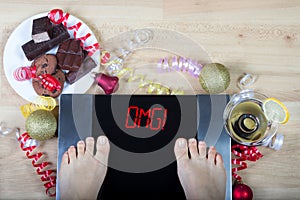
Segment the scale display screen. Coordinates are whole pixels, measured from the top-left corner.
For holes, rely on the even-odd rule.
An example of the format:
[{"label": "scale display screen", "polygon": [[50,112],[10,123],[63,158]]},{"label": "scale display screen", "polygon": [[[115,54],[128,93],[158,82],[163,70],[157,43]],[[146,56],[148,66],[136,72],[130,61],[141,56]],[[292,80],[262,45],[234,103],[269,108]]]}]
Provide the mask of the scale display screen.
[{"label": "scale display screen", "polygon": [[[168,198],[177,199],[186,199],[177,175],[177,167],[174,152],[174,145],[177,138],[181,137],[186,138],[196,138],[199,140],[204,140],[210,128],[209,122],[212,118],[212,101],[209,95],[184,95],[180,96],[160,95],[73,95],[61,95],[59,130],[58,170],[62,154],[67,150],[70,145],[75,145],[78,140],[91,136],[95,138],[101,135],[106,135],[110,142],[110,150],[107,174],[98,196],[101,199],[113,199],[117,198],[128,199],[164,199]],[[216,148],[223,156],[228,174],[230,173],[230,159],[225,157],[230,155],[230,138],[221,128],[220,136],[216,141]],[[225,107],[227,99],[223,94],[222,99],[225,97]],[[56,194],[60,195],[58,189]],[[222,112],[220,116],[222,119]]]}]

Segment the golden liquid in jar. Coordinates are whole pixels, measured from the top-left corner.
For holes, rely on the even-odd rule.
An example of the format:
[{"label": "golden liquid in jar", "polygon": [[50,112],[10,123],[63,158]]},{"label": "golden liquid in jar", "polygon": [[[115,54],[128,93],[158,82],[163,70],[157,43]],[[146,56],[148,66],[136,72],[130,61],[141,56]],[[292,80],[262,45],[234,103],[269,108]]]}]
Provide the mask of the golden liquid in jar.
[{"label": "golden liquid in jar", "polygon": [[252,99],[245,101],[238,104],[233,108],[228,118],[227,127],[230,132],[233,136],[233,137],[242,142],[251,142],[258,141],[264,138],[266,131],[268,127],[268,121],[265,116],[261,106],[262,106],[262,102]]}]

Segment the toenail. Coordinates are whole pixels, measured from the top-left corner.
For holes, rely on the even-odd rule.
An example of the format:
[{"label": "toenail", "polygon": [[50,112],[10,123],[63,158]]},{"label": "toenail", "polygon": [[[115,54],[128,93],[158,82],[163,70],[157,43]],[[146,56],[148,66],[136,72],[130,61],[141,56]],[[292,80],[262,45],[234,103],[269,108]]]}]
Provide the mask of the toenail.
[{"label": "toenail", "polygon": [[190,139],[189,140],[190,143],[195,143],[196,141],[196,139],[192,138]]},{"label": "toenail", "polygon": [[79,144],[83,144],[84,143],[81,139],[78,143]]},{"label": "toenail", "polygon": [[205,146],[205,142],[203,141],[199,141],[199,145],[204,146]]},{"label": "toenail", "polygon": [[105,137],[100,137],[99,140],[99,144],[101,145],[105,145],[107,141]]},{"label": "toenail", "polygon": [[186,141],[184,139],[180,139],[178,142],[178,146],[182,148],[186,146]]}]

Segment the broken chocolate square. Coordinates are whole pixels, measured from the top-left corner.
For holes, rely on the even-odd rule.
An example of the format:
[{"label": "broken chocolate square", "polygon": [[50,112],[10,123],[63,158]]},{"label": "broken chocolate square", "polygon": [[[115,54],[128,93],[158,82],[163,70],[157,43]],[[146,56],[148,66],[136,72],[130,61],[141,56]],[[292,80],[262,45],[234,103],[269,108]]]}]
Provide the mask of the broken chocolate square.
[{"label": "broken chocolate square", "polygon": [[52,23],[51,23],[49,18],[46,16],[47,17],[43,17],[36,19],[33,20],[32,31],[32,38],[35,43],[38,43],[50,40],[52,36]]},{"label": "broken chocolate square", "polygon": [[62,69],[72,71],[77,71],[80,67],[84,58],[84,55],[83,50],[80,44],[82,42],[79,40],[74,39],[70,39],[61,43],[56,54],[58,62],[58,66]]},{"label": "broken chocolate square", "polygon": [[24,51],[25,55],[29,61],[33,60],[37,57],[45,53],[59,44],[64,41],[70,38],[70,36],[66,28],[61,24],[54,26],[52,30],[52,39],[50,40],[39,43],[34,43],[34,41],[32,40],[22,45],[23,53]]},{"label": "broken chocolate square", "polygon": [[72,84],[87,74],[94,68],[97,66],[97,65],[91,57],[87,56],[84,60],[78,71],[69,71],[66,75],[66,79],[69,84]]}]

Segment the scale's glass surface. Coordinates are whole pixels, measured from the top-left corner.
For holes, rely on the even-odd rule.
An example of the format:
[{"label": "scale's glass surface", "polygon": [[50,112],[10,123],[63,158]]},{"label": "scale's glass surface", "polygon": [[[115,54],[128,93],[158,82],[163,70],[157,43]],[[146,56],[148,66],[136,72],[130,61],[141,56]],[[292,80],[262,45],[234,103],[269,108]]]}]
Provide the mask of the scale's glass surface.
[{"label": "scale's glass surface", "polygon": [[[110,141],[110,151],[107,175],[98,196],[101,199],[186,199],[177,175],[177,167],[173,149],[175,141],[178,137],[195,138],[206,141],[208,146],[214,145],[218,152],[222,154],[227,174],[226,191],[226,199],[231,199],[231,139],[224,129],[223,112],[229,99],[228,95],[184,95],[180,96],[160,95],[78,95],[61,95],[58,140],[58,164],[57,169],[59,170],[62,155],[70,145],[75,145],[81,139],[91,136],[96,138],[100,135],[106,135]],[[57,199],[59,199],[59,181],[57,187]]]}]

